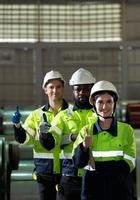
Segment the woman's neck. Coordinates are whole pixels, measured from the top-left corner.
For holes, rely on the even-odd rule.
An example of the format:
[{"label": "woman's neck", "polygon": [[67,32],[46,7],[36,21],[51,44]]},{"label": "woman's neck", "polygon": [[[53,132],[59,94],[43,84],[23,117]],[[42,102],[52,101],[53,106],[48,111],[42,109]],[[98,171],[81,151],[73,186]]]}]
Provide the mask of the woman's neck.
[{"label": "woman's neck", "polygon": [[106,130],[110,128],[112,123],[112,119],[102,119],[104,120],[100,120],[99,123],[102,130]]}]

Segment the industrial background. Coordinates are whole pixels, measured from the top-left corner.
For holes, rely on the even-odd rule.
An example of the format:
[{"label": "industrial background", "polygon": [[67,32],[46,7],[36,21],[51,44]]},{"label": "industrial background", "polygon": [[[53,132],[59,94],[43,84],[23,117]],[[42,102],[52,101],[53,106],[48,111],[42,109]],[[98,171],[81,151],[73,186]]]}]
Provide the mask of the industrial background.
[{"label": "industrial background", "polygon": [[118,107],[117,114],[120,120],[130,122],[135,129],[137,146],[137,163],[136,174],[134,175],[135,183],[134,187],[135,193],[134,200],[140,200],[140,129],[140,34],[140,0],[105,0],[101,1],[87,0],[0,0],[0,106],[1,110],[0,115],[0,168],[2,172],[0,177],[0,200],[24,200],[37,199],[36,183],[32,181],[32,172],[33,166],[31,149],[19,146],[14,141],[11,117],[17,105],[20,107],[24,120],[31,110],[45,103],[45,97],[42,91],[42,80],[46,72],[52,69],[60,71],[64,76],[67,82],[66,86],[65,95],[66,99],[70,102],[72,101],[71,90],[68,83],[72,73],[81,67],[88,69],[93,73],[97,81],[104,79],[113,82],[116,86],[120,95],[120,101]]}]

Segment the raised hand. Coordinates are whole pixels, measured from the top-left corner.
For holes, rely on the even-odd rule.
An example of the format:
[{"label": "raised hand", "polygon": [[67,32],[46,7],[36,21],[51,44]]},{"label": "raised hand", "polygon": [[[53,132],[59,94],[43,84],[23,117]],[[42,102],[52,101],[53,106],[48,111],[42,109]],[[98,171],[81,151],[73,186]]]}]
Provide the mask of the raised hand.
[{"label": "raised hand", "polygon": [[87,129],[85,129],[86,134],[85,132],[85,138],[83,144],[83,145],[85,148],[85,149],[89,148],[89,159],[88,164],[85,168],[86,169],[92,171],[96,170],[95,169],[95,160],[92,154],[92,150],[90,148],[91,147],[93,143],[93,139],[91,135],[89,133]]},{"label": "raised hand", "polygon": [[16,112],[13,114],[12,119],[12,123],[15,124],[19,124],[22,116],[20,112],[19,111],[19,106],[16,106]]},{"label": "raised hand", "polygon": [[85,129],[85,137],[83,142],[83,146],[86,148],[88,148],[92,145],[93,141],[92,142],[92,137],[89,133],[87,129]]},{"label": "raised hand", "polygon": [[43,113],[43,121],[40,125],[39,130],[40,128],[40,133],[47,133],[49,129],[51,126],[47,121],[47,118],[45,113]]}]

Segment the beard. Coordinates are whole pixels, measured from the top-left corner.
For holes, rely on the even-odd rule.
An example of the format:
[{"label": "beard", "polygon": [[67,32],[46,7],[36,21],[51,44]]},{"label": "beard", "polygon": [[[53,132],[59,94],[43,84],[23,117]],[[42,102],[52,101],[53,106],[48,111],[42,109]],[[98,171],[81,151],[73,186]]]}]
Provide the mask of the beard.
[{"label": "beard", "polygon": [[79,99],[74,98],[75,105],[79,108],[84,109],[91,109],[93,107],[89,102],[89,98],[87,97],[83,97],[85,98],[77,98]]}]

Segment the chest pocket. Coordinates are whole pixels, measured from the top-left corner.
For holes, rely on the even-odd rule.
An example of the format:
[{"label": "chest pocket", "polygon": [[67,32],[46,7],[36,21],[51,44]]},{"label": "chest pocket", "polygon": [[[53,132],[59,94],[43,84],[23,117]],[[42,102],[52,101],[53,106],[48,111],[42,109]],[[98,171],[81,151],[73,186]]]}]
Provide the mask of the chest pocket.
[{"label": "chest pocket", "polygon": [[109,145],[110,146],[112,150],[122,150],[124,148],[124,144],[122,140],[119,138],[114,137],[110,140]]}]

